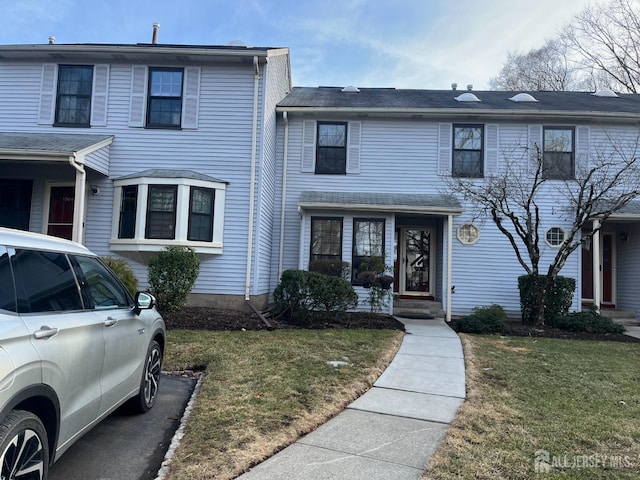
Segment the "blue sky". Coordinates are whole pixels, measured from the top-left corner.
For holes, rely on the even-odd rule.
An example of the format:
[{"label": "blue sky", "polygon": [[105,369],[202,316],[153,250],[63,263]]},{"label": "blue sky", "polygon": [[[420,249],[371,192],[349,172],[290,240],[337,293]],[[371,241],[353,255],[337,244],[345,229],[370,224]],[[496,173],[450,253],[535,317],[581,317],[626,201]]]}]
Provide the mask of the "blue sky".
[{"label": "blue sky", "polygon": [[153,23],[160,22],[159,43],[226,45],[234,40],[253,46],[285,46],[290,48],[294,86],[336,85],[343,86],[447,89],[456,81],[461,89],[472,83],[476,90],[487,88],[489,79],[498,73],[509,51],[525,52],[540,45],[587,5],[588,0],[296,0],[0,0],[0,44],[47,43],[48,37],[54,35],[59,43],[150,43]]}]

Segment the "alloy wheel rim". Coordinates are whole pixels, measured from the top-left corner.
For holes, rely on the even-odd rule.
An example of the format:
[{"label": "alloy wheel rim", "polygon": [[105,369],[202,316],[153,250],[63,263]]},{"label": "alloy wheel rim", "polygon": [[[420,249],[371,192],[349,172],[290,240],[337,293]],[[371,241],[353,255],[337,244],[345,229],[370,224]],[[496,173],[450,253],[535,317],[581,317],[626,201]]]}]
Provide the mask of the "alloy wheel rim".
[{"label": "alloy wheel rim", "polygon": [[161,359],[159,350],[154,348],[148,357],[146,368],[144,392],[145,401],[148,406],[152,405],[155,399],[158,389],[161,365]]},{"label": "alloy wheel rim", "polygon": [[42,480],[44,473],[44,449],[40,438],[36,432],[30,429],[27,429],[18,433],[8,444],[0,456],[0,480]]}]

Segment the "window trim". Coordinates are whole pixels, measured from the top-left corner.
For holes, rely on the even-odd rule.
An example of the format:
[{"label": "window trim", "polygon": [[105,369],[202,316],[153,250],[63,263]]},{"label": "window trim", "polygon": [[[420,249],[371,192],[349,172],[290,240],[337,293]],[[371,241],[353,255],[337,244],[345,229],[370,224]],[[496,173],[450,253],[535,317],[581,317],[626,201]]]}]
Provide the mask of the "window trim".
[{"label": "window trim", "polygon": [[[159,67],[149,66],[147,74],[147,88],[145,102],[146,100],[145,125],[146,128],[171,129],[182,129],[182,118],[184,109],[185,85],[185,69],[180,67]],[[152,123],[150,120],[151,109],[152,99],[174,99],[180,99],[180,108],[179,123],[177,124]],[[152,87],[153,73],[156,72],[181,72],[181,89],[179,97],[174,96],[152,95]]]},{"label": "window trim", "polygon": [[[216,192],[214,188],[208,188],[197,186],[189,186],[189,198],[187,216],[188,214],[187,241],[200,241],[211,242],[213,239],[213,230],[215,214],[215,202]],[[210,217],[208,240],[193,240],[192,230],[193,210],[193,199],[195,190],[203,190],[211,192],[212,198],[211,210],[210,214],[206,214]],[[205,214],[198,213],[198,215],[203,215]]]},{"label": "window trim", "polygon": [[[148,188],[146,210],[145,214],[146,218],[145,223],[145,239],[154,240],[174,240],[176,236],[177,210],[178,202],[178,185],[156,184],[149,184]],[[171,212],[172,216],[173,231],[170,236],[156,236],[152,237],[150,236],[151,230],[150,222],[149,220],[153,213],[165,213],[170,211],[161,210],[151,210],[151,195],[149,195],[150,191],[155,188],[162,188],[166,190],[172,189],[174,193],[173,198],[173,203]]]},{"label": "window trim", "polygon": [[[458,227],[457,232],[457,237],[460,243],[464,245],[472,245],[478,242],[480,238],[480,229],[472,223],[466,222]],[[472,228],[476,230],[476,235],[473,240],[469,240],[463,237],[463,233],[462,232],[465,227]]]},{"label": "window trim", "polygon": [[[452,125],[451,158],[451,176],[457,178],[484,178],[485,174],[485,159],[486,155],[485,152],[486,146],[485,135],[486,133],[485,128],[485,124],[454,124]],[[466,175],[456,173],[455,166],[456,152],[479,152],[480,156],[480,173],[478,176]],[[464,149],[456,148],[456,129],[480,128],[480,136],[481,144],[480,149]]]},{"label": "window trim", "polygon": [[[348,127],[348,122],[332,121],[316,121],[316,135],[315,158],[314,174],[333,175],[347,175],[348,153],[349,140],[348,135],[349,134]],[[340,149],[344,151],[344,167],[340,172],[330,171],[326,171],[326,169],[319,169],[319,152],[321,148],[326,149],[332,149],[336,150]],[[320,146],[320,128],[324,125],[331,125],[342,126],[344,129],[344,146],[339,147],[337,146]]]},{"label": "window trim", "polygon": [[[227,183],[187,178],[136,177],[114,181],[114,192],[112,226],[110,245],[111,251],[148,252],[157,252],[168,246],[188,246],[194,248],[197,253],[212,254],[223,254],[224,215]],[[150,185],[177,185],[177,191],[175,239],[146,239],[146,210]],[[191,241],[187,239],[188,231],[188,214],[190,191],[191,187],[209,188],[214,190],[213,227],[213,237],[211,242],[197,241]],[[138,189],[135,231],[135,238],[129,239],[118,238],[119,214],[119,206],[122,200],[122,186],[137,185]]]},{"label": "window trim", "polygon": [[[574,180],[576,177],[576,130],[574,126],[566,126],[550,125],[548,126],[543,126],[542,131],[542,173],[544,179],[551,180]],[[571,164],[571,170],[570,175],[566,177],[560,176],[550,176],[545,167],[547,150],[546,149],[546,144],[545,139],[547,131],[555,131],[571,131],[571,151],[564,151],[560,152],[556,151],[549,151],[549,153],[557,153],[570,154]]]},{"label": "window trim", "polygon": [[[59,64],[57,66],[55,90],[55,97],[53,126],[60,127],[73,127],[86,128],[91,127],[92,105],[94,94],[94,87],[95,65],[79,64]],[[68,94],[61,94],[66,97],[88,98],[87,123],[71,122],[63,122],[59,121],[59,110],[61,93],[60,92],[60,88],[62,83],[60,78],[62,71],[67,68],[91,69],[90,95]]]}]

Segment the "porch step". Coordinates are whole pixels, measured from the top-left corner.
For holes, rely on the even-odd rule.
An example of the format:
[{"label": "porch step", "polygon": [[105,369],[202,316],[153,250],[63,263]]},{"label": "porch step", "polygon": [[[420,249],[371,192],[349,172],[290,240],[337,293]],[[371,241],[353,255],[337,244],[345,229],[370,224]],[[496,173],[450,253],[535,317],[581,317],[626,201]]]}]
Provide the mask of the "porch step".
[{"label": "porch step", "polygon": [[442,307],[442,303],[430,300],[402,299],[396,298],[394,301],[394,315],[401,316],[413,317],[428,316],[438,318],[442,318],[445,314]]},{"label": "porch step", "polygon": [[634,326],[640,325],[640,322],[637,317],[635,312],[631,311],[623,311],[617,310],[601,309],[600,312],[602,316],[610,318],[617,323],[625,325]]}]

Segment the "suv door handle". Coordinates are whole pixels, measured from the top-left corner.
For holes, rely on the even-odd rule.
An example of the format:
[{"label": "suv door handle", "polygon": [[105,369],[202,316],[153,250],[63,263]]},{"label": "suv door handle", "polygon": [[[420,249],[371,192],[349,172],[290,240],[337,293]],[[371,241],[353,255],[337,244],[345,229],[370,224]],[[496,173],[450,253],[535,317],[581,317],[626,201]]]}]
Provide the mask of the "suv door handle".
[{"label": "suv door handle", "polygon": [[58,328],[52,328],[45,325],[43,325],[40,329],[35,332],[34,333],[34,337],[37,339],[43,339],[55,336],[58,332]]},{"label": "suv door handle", "polygon": [[111,327],[117,324],[118,322],[118,320],[111,317],[108,317],[104,323],[105,326],[107,327]]}]

